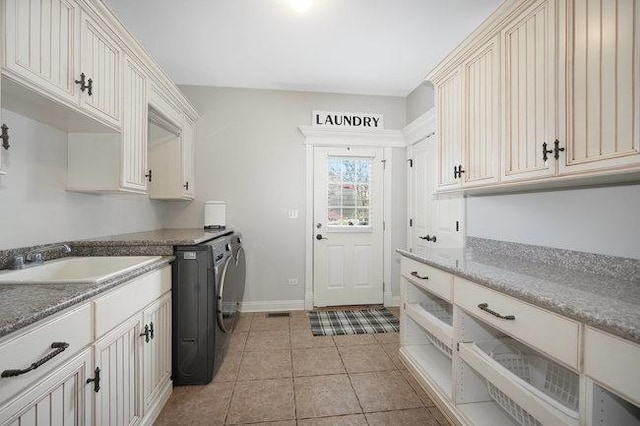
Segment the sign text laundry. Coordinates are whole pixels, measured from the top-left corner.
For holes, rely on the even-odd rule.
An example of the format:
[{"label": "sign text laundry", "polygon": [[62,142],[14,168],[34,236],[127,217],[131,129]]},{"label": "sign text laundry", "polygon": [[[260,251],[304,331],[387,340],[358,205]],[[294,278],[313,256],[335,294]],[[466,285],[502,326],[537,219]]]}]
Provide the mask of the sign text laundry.
[{"label": "sign text laundry", "polygon": [[339,127],[369,129],[384,129],[383,114],[357,113],[334,112],[320,111],[313,111],[312,116],[312,125],[322,127]]}]

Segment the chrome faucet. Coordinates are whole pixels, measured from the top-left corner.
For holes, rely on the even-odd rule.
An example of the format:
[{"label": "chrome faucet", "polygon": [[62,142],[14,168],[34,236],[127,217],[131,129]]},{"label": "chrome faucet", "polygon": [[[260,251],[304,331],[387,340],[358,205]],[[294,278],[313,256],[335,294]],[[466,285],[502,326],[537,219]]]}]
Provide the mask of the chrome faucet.
[{"label": "chrome faucet", "polygon": [[29,252],[25,256],[17,255],[11,259],[10,269],[22,269],[44,264],[44,259],[43,253],[60,249],[64,250],[64,254],[72,252],[70,246],[66,244],[56,244],[36,249]]}]

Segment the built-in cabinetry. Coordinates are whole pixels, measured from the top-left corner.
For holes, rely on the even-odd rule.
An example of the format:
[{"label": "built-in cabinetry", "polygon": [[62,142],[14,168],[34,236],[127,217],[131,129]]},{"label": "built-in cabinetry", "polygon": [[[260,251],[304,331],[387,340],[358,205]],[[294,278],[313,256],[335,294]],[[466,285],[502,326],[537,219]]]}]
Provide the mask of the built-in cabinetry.
[{"label": "built-in cabinetry", "polygon": [[410,371],[454,421],[461,424],[494,425],[517,425],[640,424],[640,377],[636,367],[640,354],[640,346],[485,287],[403,256],[401,263],[401,357]]},{"label": "built-in cabinetry", "polygon": [[408,164],[407,183],[409,219],[407,225],[407,232],[410,251],[419,255],[432,248],[455,248],[464,246],[464,233],[465,199],[458,194],[445,194],[434,196],[438,181],[437,153],[438,141],[438,136],[435,132],[435,108],[432,108],[405,128],[403,132],[408,145]]},{"label": "built-in cabinetry", "polygon": [[[0,356],[3,372],[0,382],[0,425],[33,424],[43,425],[66,424],[152,424],[171,393],[171,272],[168,266],[140,276],[93,300],[36,324],[25,331],[17,333],[0,344]],[[34,361],[40,366],[27,372],[11,371],[29,367]]]},{"label": "built-in cabinetry", "polygon": [[193,199],[195,182],[194,169],[194,122],[180,111],[175,105],[158,90],[154,88],[151,93],[149,119],[149,165],[148,172],[152,177],[149,183],[149,196],[153,199]]},{"label": "built-in cabinetry", "polygon": [[105,5],[101,0],[37,0],[26,2],[15,0],[2,0],[0,10],[2,14],[3,60],[2,70],[6,107],[69,132],[67,190],[84,192],[118,192],[147,194],[154,175],[149,172],[148,115],[150,103],[156,95],[164,98],[176,112],[173,124],[183,136],[178,143],[178,154],[166,160],[177,176],[171,178],[171,188],[155,199],[193,199],[193,127],[198,115],[191,105]]},{"label": "built-in cabinetry", "polygon": [[636,179],[640,171],[640,120],[638,114],[640,101],[640,9],[634,0],[617,0],[595,3],[573,0],[515,0],[506,2],[427,76],[435,86],[439,141],[439,171],[438,190],[445,191],[482,187],[503,188],[528,184],[547,186]]}]

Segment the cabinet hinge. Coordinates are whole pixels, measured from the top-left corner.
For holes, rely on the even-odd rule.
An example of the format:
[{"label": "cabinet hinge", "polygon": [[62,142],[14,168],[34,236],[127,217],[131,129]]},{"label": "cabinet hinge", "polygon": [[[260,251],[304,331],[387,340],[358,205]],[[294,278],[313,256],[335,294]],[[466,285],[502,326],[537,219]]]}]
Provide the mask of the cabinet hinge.
[{"label": "cabinet hinge", "polygon": [[409,226],[412,227],[413,225],[413,220],[411,217],[409,220]]},{"label": "cabinet hinge", "polygon": [[383,165],[383,169],[386,169],[386,164],[387,160],[385,159],[383,160],[381,160],[381,161]]},{"label": "cabinet hinge", "polygon": [[387,222],[383,221],[383,231],[386,231],[386,223]]},{"label": "cabinet hinge", "polygon": [[459,232],[459,221],[456,221],[456,232]]},{"label": "cabinet hinge", "polygon": [[413,166],[413,159],[408,159],[409,167],[412,168]]},{"label": "cabinet hinge", "polygon": [[460,351],[459,347],[459,343],[460,342],[456,343],[456,349],[458,353]]}]

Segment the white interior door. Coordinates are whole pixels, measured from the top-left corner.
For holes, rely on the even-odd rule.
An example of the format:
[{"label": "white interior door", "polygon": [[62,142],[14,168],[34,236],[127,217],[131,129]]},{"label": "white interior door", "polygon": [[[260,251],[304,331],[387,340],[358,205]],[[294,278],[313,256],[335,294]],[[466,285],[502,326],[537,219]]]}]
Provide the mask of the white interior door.
[{"label": "white interior door", "polygon": [[383,303],[383,150],[379,148],[364,149],[315,147],[314,152],[314,222],[315,226],[313,288],[315,306],[332,306]]},{"label": "white interior door", "polygon": [[408,171],[409,175],[410,223],[410,249],[416,254],[421,256],[425,254],[426,249],[431,246],[430,239],[431,226],[430,222],[431,216],[429,212],[431,201],[430,195],[434,189],[434,182],[429,182],[430,173],[429,169],[434,163],[430,165],[427,148],[428,140],[424,140],[415,144],[411,148],[410,166]]},{"label": "white interior door", "polygon": [[438,180],[437,161],[437,140],[433,138],[419,142],[411,147],[411,156],[412,164],[409,170],[410,217],[412,225],[409,234],[409,242],[410,248],[416,255],[424,255],[429,248],[458,248],[464,246],[464,234],[463,229],[465,208],[463,196],[457,195],[435,195]]}]

